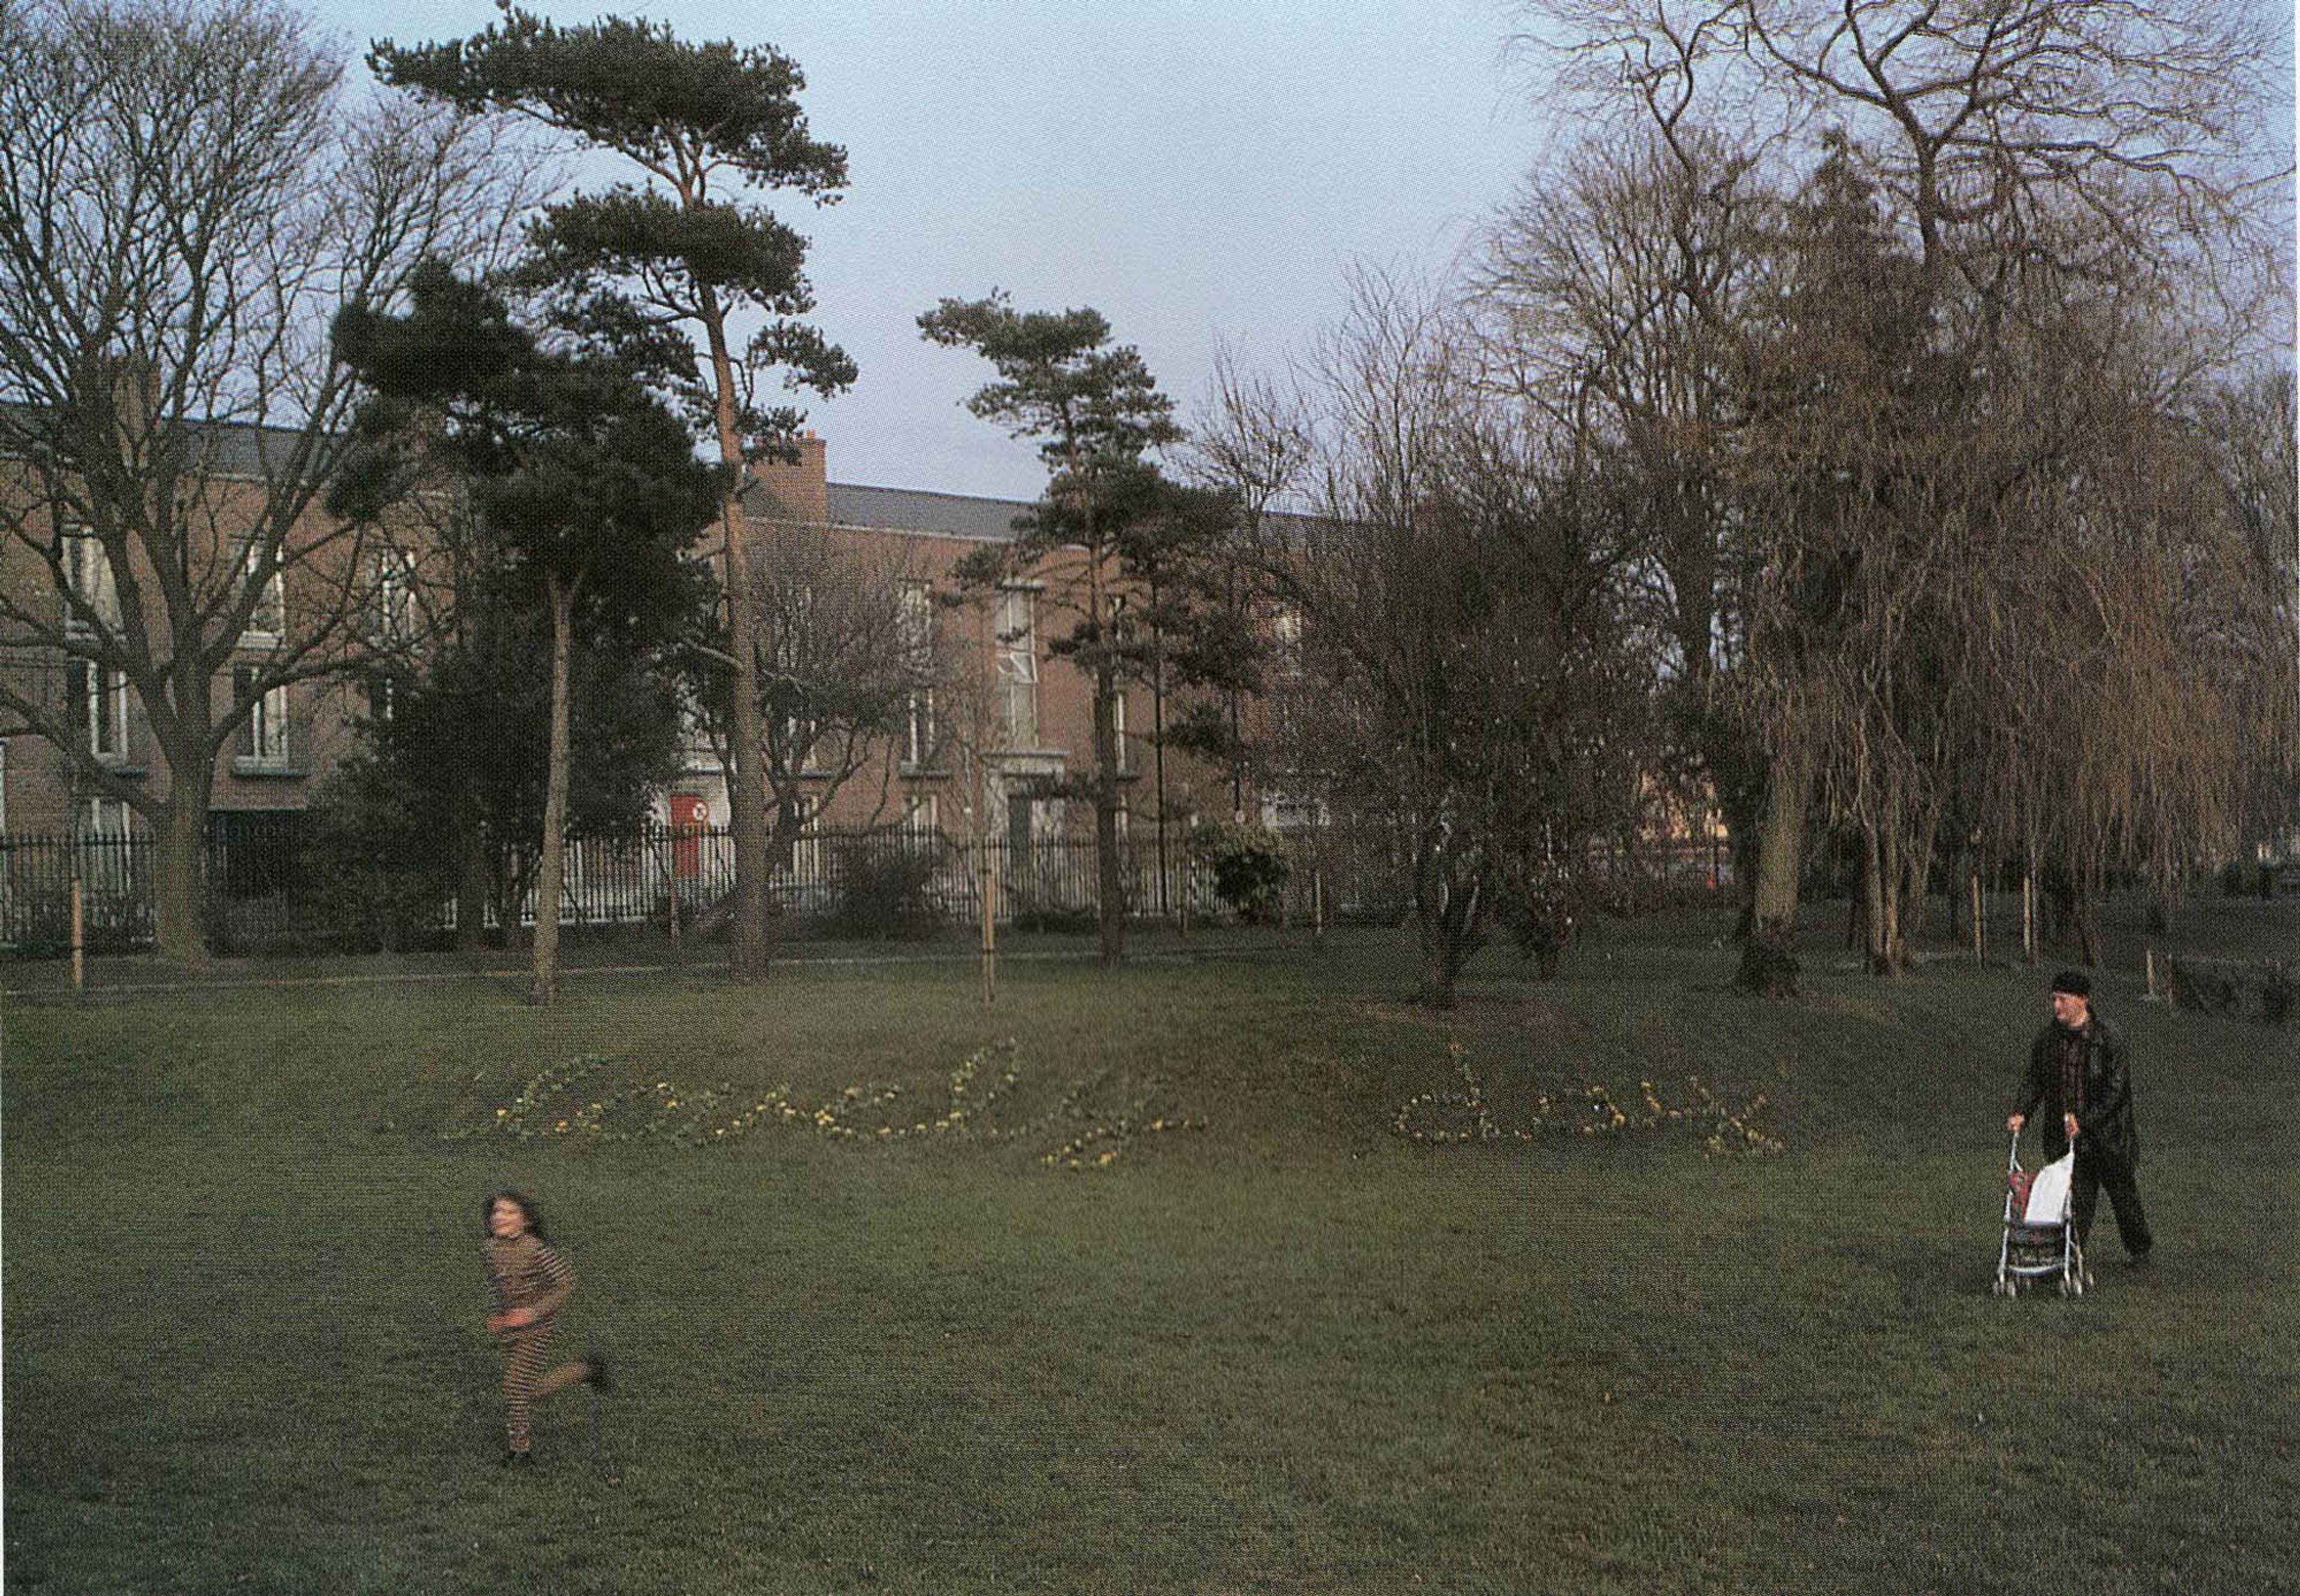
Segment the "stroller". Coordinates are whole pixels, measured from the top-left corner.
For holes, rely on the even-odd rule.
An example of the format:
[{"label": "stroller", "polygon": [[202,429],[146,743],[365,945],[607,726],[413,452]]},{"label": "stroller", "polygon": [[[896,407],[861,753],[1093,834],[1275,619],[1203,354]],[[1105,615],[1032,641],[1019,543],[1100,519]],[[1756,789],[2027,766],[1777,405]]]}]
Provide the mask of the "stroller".
[{"label": "stroller", "polygon": [[2002,1242],[1993,1295],[2016,1296],[2021,1282],[2054,1280],[2062,1297],[2080,1297],[2091,1279],[2071,1219],[2075,1150],[2031,1174],[2022,1169],[2018,1160],[2018,1133],[2013,1134],[2009,1159]]}]

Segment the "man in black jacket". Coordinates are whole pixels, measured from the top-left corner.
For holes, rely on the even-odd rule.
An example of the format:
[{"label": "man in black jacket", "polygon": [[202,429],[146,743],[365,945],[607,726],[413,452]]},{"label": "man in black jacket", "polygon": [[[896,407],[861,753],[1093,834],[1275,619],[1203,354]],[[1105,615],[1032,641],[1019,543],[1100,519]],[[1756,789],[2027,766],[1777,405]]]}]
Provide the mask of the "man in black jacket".
[{"label": "man in black jacket", "polygon": [[2047,1161],[2062,1157],[2073,1139],[2077,1149],[2071,1194],[2071,1218],[2079,1247],[2088,1240],[2099,1194],[2104,1188],[2111,1200],[2121,1241],[2133,1264],[2145,1264],[2154,1243],[2135,1177],[2138,1154],[2129,1065],[2123,1041],[2090,1007],[2088,977],[2081,970],[2067,970],[2053,978],[2053,1022],[2039,1033],[2031,1048],[2021,1094],[2006,1124],[2015,1135],[2041,1106],[2046,1117],[2040,1127]]}]

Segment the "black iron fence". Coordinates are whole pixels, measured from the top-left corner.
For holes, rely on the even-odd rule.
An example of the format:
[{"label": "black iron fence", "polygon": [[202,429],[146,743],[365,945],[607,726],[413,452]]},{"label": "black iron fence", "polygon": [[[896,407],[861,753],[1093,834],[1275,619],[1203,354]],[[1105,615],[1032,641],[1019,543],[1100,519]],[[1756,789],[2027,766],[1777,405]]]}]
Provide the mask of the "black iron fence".
[{"label": "black iron fence", "polygon": [[76,878],[79,885],[82,943],[92,952],[121,952],[150,944],[154,935],[151,840],[144,834],[97,833],[80,836],[14,835],[0,837],[0,944],[25,952],[49,953],[65,952],[72,945],[72,887]]},{"label": "black iron fence", "polygon": [[[773,912],[795,919],[846,922],[858,932],[902,930],[929,923],[979,921],[986,885],[1000,924],[1048,927],[1094,918],[1100,900],[1098,863],[1091,837],[961,839],[908,831],[817,829],[784,842],[772,852],[766,891]],[[72,885],[79,882],[83,945],[99,953],[149,946],[154,929],[153,839],[143,833],[0,836],[0,946],[27,954],[57,953],[71,947]],[[730,897],[735,878],[732,835],[726,828],[648,826],[631,832],[571,837],[566,849],[559,919],[576,927],[707,921]],[[205,845],[206,920],[212,938],[235,949],[289,942],[319,945],[361,940],[370,907],[324,898],[310,885],[299,828],[291,824],[245,824],[211,826]],[[1209,874],[1173,837],[1162,872],[1154,849],[1121,847],[1121,873],[1130,916],[1213,915],[1219,910]],[[488,926],[536,921],[534,848],[510,844],[490,859]],[[414,932],[452,933],[457,907],[443,896]]]},{"label": "black iron fence", "polygon": [[[859,935],[899,935],[936,925],[979,923],[988,891],[997,924],[1034,928],[1084,927],[1096,919],[1102,893],[1092,836],[958,838],[935,833],[822,828],[787,840],[773,852],[766,891],[775,913]],[[71,947],[72,882],[79,881],[83,945],[96,952],[149,947],[154,936],[153,841],[144,833],[77,835],[0,835],[0,946],[25,955],[59,954]],[[313,885],[296,815],[217,817],[205,839],[206,927],[220,952],[360,947],[378,943],[375,906]],[[722,918],[734,885],[733,838],[726,828],[650,825],[633,831],[570,838],[559,917],[565,927],[695,926]],[[1337,830],[1283,834],[1276,842],[1288,869],[1266,913],[1286,923],[1395,923],[1411,910],[1402,862],[1386,833]],[[1162,847],[1146,827],[1121,842],[1118,869],[1129,918],[1214,919],[1232,912],[1218,897],[1212,869],[1170,832]],[[1591,887],[1619,897],[1604,906],[1634,910],[1656,894],[1695,895],[1730,885],[1714,851],[1703,844],[1591,857]],[[533,850],[512,845],[491,857],[488,927],[534,924]],[[396,934],[405,945],[453,933],[457,908],[448,896],[425,894]]]}]

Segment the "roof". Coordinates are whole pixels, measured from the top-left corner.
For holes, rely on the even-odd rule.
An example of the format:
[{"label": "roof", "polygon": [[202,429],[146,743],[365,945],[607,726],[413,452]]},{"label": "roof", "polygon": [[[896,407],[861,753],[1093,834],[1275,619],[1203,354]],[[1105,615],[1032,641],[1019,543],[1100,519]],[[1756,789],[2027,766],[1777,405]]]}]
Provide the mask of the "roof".
[{"label": "roof", "polygon": [[959,537],[979,541],[1012,541],[1014,519],[1035,508],[1030,502],[968,496],[934,492],[830,482],[827,485],[830,520],[833,524]]},{"label": "roof", "polygon": [[[171,431],[189,442],[197,457],[197,466],[228,477],[262,478],[288,469],[306,435],[297,428],[171,416],[162,418],[152,428],[154,444]],[[35,453],[52,423],[53,411],[18,401],[0,401],[0,455],[28,458]],[[321,440],[323,454],[328,436]]]},{"label": "roof", "polygon": [[[836,525],[989,541],[1011,541],[1015,537],[1014,519],[1037,508],[1034,502],[975,497],[920,490],[835,483],[827,484],[829,520]],[[1311,536],[1329,523],[1326,518],[1281,511],[1266,511],[1268,520],[1292,528],[1296,536]]]}]

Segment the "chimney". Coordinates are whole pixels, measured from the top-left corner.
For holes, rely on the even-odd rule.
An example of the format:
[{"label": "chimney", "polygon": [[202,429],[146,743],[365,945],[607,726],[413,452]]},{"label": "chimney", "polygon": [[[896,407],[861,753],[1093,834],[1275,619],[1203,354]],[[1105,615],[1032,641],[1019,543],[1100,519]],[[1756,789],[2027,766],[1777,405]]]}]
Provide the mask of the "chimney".
[{"label": "chimney", "polygon": [[750,466],[754,486],[750,502],[765,519],[821,523],[829,521],[825,441],[810,429],[776,445]]}]

